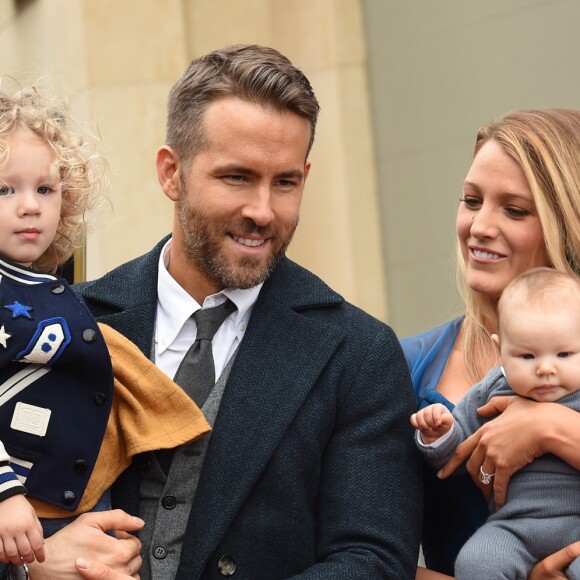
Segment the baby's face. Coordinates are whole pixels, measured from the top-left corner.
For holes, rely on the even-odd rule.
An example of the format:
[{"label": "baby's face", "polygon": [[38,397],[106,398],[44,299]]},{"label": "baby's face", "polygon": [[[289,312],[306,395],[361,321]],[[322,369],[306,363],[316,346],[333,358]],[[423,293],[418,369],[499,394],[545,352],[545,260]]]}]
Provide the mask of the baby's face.
[{"label": "baby's face", "polygon": [[518,308],[516,312],[503,312],[501,326],[501,358],[505,373],[511,388],[520,395],[538,401],[555,401],[580,388],[580,308],[565,304],[560,307],[550,307],[547,312],[538,312],[537,308],[524,309]]}]

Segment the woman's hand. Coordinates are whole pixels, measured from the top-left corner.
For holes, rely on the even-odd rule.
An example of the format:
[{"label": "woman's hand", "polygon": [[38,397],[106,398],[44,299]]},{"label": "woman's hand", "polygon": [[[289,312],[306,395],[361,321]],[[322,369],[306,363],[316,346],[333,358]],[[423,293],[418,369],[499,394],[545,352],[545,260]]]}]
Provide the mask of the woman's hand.
[{"label": "woman's hand", "polygon": [[490,498],[492,486],[483,484],[480,469],[487,474],[493,474],[493,488],[495,503],[498,508],[504,505],[509,481],[512,475],[538,457],[547,453],[552,453],[576,469],[580,470],[580,413],[556,402],[552,403],[544,402],[540,403],[518,396],[494,397],[485,405],[478,409],[478,413],[485,417],[499,416],[487,423],[460,445],[451,459],[439,472],[439,476],[443,478],[449,476],[456,468],[467,460],[466,466],[473,480],[482,490],[486,498]]},{"label": "woman's hand", "polygon": [[498,508],[504,505],[509,481],[513,474],[546,452],[544,445],[546,439],[545,432],[549,407],[564,407],[551,403],[538,403],[518,396],[492,397],[487,404],[478,409],[478,413],[485,417],[499,416],[484,425],[460,445],[450,460],[439,472],[440,477],[445,478],[467,460],[466,467],[475,483],[482,491],[488,501],[491,495],[492,486],[483,483],[480,469],[489,474],[493,474],[492,482],[495,502]]},{"label": "woman's hand", "polygon": [[528,580],[565,580],[569,577],[563,571],[578,557],[580,557],[580,541],[572,544],[547,557],[536,565],[528,577]]}]

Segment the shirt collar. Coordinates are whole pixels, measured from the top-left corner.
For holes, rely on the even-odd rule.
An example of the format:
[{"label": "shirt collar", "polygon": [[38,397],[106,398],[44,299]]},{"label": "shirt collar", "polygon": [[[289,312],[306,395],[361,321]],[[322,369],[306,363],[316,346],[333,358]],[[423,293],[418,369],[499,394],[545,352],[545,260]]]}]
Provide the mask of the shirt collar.
[{"label": "shirt collar", "polygon": [[156,326],[156,337],[164,337],[164,344],[158,343],[158,349],[162,352],[173,342],[185,324],[196,311],[202,307],[212,307],[223,302],[227,296],[238,308],[231,316],[235,317],[234,324],[239,340],[243,337],[253,308],[259,296],[263,283],[248,289],[240,289],[228,288],[206,298],[202,306],[177,283],[168,271],[165,256],[171,242],[171,238],[165,245],[160,255],[158,275],[158,306]]}]

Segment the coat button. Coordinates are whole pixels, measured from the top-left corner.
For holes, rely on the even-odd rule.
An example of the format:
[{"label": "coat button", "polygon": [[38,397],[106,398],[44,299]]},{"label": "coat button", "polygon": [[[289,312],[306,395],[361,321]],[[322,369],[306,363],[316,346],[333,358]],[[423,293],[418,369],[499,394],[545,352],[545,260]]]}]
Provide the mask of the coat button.
[{"label": "coat button", "polygon": [[102,406],[106,401],[106,395],[102,392],[96,392],[94,395],[94,401],[97,405]]},{"label": "coat button", "polygon": [[63,284],[57,283],[51,287],[51,292],[54,294],[61,294],[65,291],[65,287]]},{"label": "coat button", "polygon": [[63,492],[62,499],[63,503],[69,505],[73,503],[75,501],[76,497],[74,492],[69,490]]},{"label": "coat button", "polygon": [[176,507],[177,503],[176,499],[174,496],[168,495],[163,498],[161,503],[164,508],[168,510],[173,509]]},{"label": "coat button", "polygon": [[95,342],[97,338],[97,334],[95,330],[91,329],[87,329],[82,332],[82,337],[85,342],[90,343]]},{"label": "coat button", "polygon": [[79,459],[75,461],[74,466],[74,470],[78,475],[82,475],[86,473],[88,469],[89,465],[88,461],[83,459]]},{"label": "coat button", "polygon": [[156,559],[164,559],[167,555],[167,549],[165,546],[159,545],[153,548],[153,554]]},{"label": "coat button", "polygon": [[223,555],[218,562],[218,569],[221,575],[226,576],[230,576],[234,574],[236,569],[236,563],[234,559],[229,555]]}]

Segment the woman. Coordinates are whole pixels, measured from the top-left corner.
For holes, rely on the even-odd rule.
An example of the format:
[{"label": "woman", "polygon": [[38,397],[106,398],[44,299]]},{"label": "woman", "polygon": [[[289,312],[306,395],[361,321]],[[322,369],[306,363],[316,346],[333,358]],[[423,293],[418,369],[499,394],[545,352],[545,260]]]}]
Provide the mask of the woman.
[{"label": "woman", "polygon": [[[564,109],[521,110],[510,114],[500,121],[486,124],[478,131],[473,161],[464,183],[456,224],[458,243],[458,280],[466,311],[463,316],[420,335],[403,340],[402,344],[410,366],[419,408],[437,401],[450,408],[499,361],[489,335],[497,331],[497,302],[505,286],[519,274],[532,267],[545,265],[580,276],[580,111]],[[495,504],[503,505],[510,476],[536,457],[549,451],[580,470],[580,415],[559,405],[538,403],[518,398],[493,399],[481,412],[488,416],[501,415],[488,423],[462,445],[449,463],[438,475],[429,466],[425,467],[425,505],[423,547],[427,567],[452,576],[456,554],[466,540],[488,516],[486,501],[493,488]],[[566,577],[559,571],[580,552],[580,543],[572,546],[567,554],[558,553],[537,566],[535,572],[550,578]],[[468,471],[480,491],[466,474],[443,480],[467,459]],[[440,576],[419,570],[417,578],[435,578]]]}]

